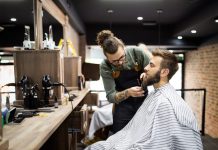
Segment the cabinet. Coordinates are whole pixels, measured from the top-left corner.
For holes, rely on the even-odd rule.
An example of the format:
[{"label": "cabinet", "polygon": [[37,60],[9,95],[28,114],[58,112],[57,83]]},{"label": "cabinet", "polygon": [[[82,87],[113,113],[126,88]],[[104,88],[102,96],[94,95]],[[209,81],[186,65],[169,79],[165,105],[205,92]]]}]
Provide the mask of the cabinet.
[{"label": "cabinet", "polygon": [[[21,79],[24,74],[26,76],[31,80],[32,84],[38,84],[39,91],[38,92],[38,96],[39,100],[43,100],[42,79],[44,75],[49,75],[51,79],[51,81],[55,82],[59,82],[63,83],[64,79],[63,75],[64,69],[63,58],[60,52],[60,50],[24,50],[20,51],[15,51],[14,54],[15,82],[18,83]],[[60,100],[63,99],[64,92],[63,87],[54,87],[54,95],[56,95],[58,99],[58,101],[62,101]],[[16,86],[16,103],[23,103],[22,92],[20,88]]]}]

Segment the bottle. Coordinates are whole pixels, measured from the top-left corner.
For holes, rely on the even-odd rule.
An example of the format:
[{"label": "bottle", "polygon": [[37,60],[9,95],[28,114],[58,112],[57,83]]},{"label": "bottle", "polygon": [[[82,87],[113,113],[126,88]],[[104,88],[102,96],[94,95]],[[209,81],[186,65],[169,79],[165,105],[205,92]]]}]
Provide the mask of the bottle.
[{"label": "bottle", "polygon": [[10,95],[7,95],[6,98],[6,106],[9,111],[10,109]]},{"label": "bottle", "polygon": [[54,103],[54,107],[57,108],[58,108],[58,101],[56,96],[55,95]]},{"label": "bottle", "polygon": [[82,90],[81,83],[81,76],[78,76],[78,85],[77,83],[78,87],[78,90]]}]

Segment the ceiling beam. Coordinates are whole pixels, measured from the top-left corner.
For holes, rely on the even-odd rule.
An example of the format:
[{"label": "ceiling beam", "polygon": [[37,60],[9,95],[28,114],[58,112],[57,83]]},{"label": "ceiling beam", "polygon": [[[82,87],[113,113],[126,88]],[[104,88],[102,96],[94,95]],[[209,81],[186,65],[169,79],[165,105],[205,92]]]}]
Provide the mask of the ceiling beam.
[{"label": "ceiling beam", "polygon": [[51,0],[42,0],[42,4],[43,8],[53,16],[60,24],[65,25],[65,14],[60,10],[62,9],[58,8],[56,4]]}]

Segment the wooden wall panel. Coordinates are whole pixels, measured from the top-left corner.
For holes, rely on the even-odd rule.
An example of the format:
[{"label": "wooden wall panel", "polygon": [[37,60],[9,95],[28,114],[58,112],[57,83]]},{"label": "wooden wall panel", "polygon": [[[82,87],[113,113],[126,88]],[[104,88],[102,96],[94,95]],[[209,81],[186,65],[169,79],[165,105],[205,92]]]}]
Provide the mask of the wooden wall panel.
[{"label": "wooden wall panel", "polygon": [[78,76],[81,75],[81,57],[79,56],[77,57],[64,57],[64,82],[67,87],[76,87],[77,89],[78,85]]}]

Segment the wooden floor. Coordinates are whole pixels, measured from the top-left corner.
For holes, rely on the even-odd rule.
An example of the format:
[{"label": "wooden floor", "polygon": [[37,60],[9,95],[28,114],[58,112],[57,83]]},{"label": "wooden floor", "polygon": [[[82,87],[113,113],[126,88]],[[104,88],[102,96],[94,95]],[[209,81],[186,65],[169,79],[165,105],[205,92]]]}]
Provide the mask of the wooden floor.
[{"label": "wooden floor", "polygon": [[[202,135],[202,139],[204,150],[218,150],[218,138],[216,138],[216,139],[211,137],[207,135],[203,136]],[[82,144],[78,143],[78,147],[77,150],[83,150],[85,148]]]}]

